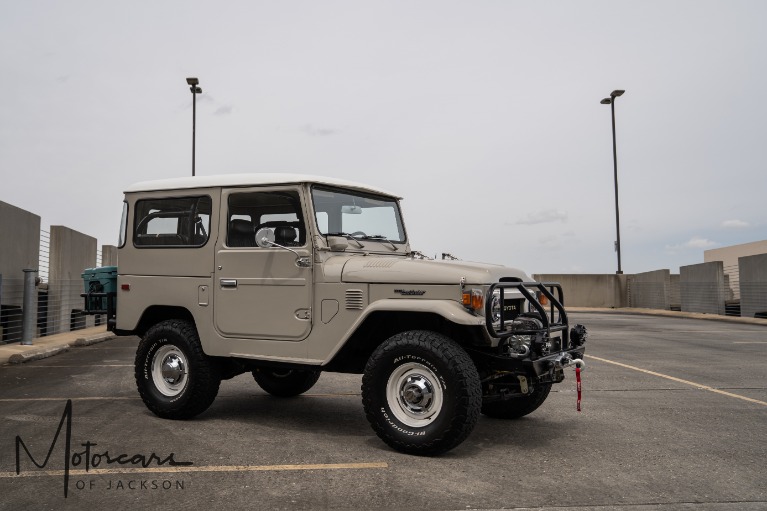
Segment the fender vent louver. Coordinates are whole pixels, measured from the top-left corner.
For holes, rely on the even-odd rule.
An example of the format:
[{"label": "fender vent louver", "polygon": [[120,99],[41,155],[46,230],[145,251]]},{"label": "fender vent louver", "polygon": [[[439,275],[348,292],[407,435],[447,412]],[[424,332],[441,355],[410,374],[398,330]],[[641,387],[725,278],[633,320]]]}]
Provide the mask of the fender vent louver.
[{"label": "fender vent louver", "polygon": [[350,289],[346,291],[346,310],[360,310],[364,308],[363,290],[357,289]]}]

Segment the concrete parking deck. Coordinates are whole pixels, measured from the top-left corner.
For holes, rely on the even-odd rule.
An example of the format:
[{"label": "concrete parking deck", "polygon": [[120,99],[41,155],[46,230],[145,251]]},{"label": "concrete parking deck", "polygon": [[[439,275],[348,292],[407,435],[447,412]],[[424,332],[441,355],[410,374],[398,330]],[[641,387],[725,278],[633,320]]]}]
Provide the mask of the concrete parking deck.
[{"label": "concrete parking deck", "polygon": [[[54,358],[0,367],[0,491],[3,509],[58,509],[64,507],[96,509],[216,509],[224,505],[229,509],[396,510],[535,509],[541,511],[584,511],[767,510],[767,477],[763,469],[767,451],[767,373],[762,362],[767,348],[767,330],[760,325],[704,321],[689,318],[572,311],[571,320],[589,326],[581,413],[576,409],[577,393],[572,369],[539,410],[519,420],[507,421],[481,417],[469,438],[457,448],[439,457],[408,456],[394,451],[381,442],[368,425],[360,401],[360,375],[325,373],[313,389],[296,398],[278,399],[261,391],[248,373],[223,382],[211,409],[188,421],[161,420],[146,409],[136,390],[133,361],[138,337],[122,337],[100,344],[71,349]],[[157,460],[171,455],[182,464],[161,466]],[[16,473],[16,438],[22,439],[29,454],[21,448]]]}]

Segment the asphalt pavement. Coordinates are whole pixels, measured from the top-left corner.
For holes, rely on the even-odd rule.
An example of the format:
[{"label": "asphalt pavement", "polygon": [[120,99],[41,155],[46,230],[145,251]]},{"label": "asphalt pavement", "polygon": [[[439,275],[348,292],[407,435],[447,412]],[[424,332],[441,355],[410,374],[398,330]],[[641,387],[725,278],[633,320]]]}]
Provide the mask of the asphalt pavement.
[{"label": "asphalt pavement", "polygon": [[[599,312],[575,312],[571,319],[589,326],[581,412],[576,411],[576,392],[572,369],[539,410],[521,420],[505,421],[482,417],[470,437],[456,449],[436,458],[408,456],[391,450],[376,437],[362,412],[359,375],[323,374],[317,385],[302,397],[277,399],[262,392],[248,373],[222,383],[218,398],[206,412],[189,422],[158,419],[142,404],[135,389],[133,362],[137,337],[111,338],[89,331],[92,343],[62,351],[56,356],[0,367],[0,509],[138,509],[355,509],[400,510],[530,509],[551,510],[767,510],[767,382],[767,328],[759,324]],[[70,457],[64,457],[68,438]]]}]

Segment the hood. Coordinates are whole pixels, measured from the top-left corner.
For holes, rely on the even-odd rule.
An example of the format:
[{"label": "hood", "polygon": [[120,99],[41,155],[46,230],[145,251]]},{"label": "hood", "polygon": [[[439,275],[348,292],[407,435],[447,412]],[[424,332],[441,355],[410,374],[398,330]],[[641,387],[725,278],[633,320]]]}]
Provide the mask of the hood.
[{"label": "hood", "polygon": [[459,261],[419,260],[391,257],[353,257],[348,260],[342,269],[342,281],[347,282],[361,283],[420,284],[459,284],[463,276],[466,280],[466,284],[490,284],[498,281],[503,277],[515,277],[527,282],[531,280],[525,273],[517,269],[496,265]]}]

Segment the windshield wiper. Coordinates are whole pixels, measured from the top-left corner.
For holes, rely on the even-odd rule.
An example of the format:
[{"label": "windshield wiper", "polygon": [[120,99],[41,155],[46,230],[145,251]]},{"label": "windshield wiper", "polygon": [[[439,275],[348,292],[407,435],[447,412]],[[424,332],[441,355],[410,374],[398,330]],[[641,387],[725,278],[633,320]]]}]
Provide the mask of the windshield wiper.
[{"label": "windshield wiper", "polygon": [[327,239],[327,236],[340,236],[352,241],[354,241],[358,246],[358,248],[364,248],[364,245],[356,238],[350,234],[349,233],[341,232],[334,232],[330,233],[326,233],[325,235]]},{"label": "windshield wiper", "polygon": [[384,241],[390,244],[393,250],[396,251],[398,250],[398,247],[390,240],[385,236],[381,235],[367,235],[362,239],[380,240]]}]

